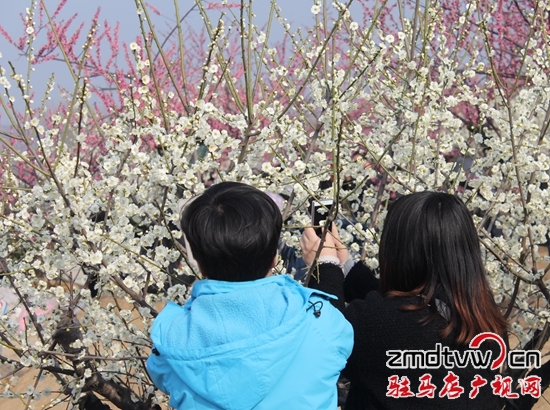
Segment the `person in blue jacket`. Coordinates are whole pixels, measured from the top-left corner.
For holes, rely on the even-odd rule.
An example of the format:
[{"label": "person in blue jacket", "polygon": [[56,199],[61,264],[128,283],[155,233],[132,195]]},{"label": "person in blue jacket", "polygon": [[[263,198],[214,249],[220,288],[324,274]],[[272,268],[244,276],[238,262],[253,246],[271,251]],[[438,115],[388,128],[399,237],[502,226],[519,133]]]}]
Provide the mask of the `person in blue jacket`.
[{"label": "person in blue jacket", "polygon": [[204,279],[193,285],[190,299],[182,307],[170,301],[154,321],[151,331],[153,354],[147,359],[147,370],[155,385],[170,396],[170,406],[184,410],[203,409],[337,409],[337,380],[353,348],[353,329],[340,312],[329,302],[334,297],[320,291],[306,288],[287,275],[272,276],[271,271],[276,264],[278,242],[282,225],[281,212],[268,195],[250,186],[234,182],[224,182],[212,186],[186,206],[182,213],[181,224],[187,241]]}]

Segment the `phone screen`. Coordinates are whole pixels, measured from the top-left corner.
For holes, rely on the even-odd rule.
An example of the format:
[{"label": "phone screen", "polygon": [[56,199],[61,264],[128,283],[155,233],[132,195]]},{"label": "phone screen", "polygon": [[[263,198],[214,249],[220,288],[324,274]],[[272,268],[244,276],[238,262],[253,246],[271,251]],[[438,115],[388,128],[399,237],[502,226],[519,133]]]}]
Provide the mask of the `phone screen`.
[{"label": "phone screen", "polygon": [[[324,222],[328,216],[331,207],[332,207],[333,202],[332,198],[327,200],[321,200],[319,201],[313,200],[311,204],[311,208],[310,212],[311,218],[311,222],[314,228],[317,235],[321,237],[324,226]],[[332,226],[328,226],[328,230],[330,230]]]}]

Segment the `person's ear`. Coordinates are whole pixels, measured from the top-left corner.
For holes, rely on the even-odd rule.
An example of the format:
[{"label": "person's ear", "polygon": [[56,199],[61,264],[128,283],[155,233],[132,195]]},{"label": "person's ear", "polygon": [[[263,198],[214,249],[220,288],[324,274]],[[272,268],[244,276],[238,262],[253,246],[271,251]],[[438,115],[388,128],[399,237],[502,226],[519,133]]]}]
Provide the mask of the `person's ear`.
[{"label": "person's ear", "polygon": [[270,270],[274,269],[277,264],[277,255],[278,257],[277,253],[274,258],[270,267]]},{"label": "person's ear", "polygon": [[203,279],[208,279],[208,277],[205,273],[205,272],[202,267],[200,263],[198,262],[196,262],[197,267],[199,271],[200,272]]},{"label": "person's ear", "polygon": [[272,275],[272,271],[277,264],[277,254],[276,254],[267,273],[265,277],[268,277]]}]

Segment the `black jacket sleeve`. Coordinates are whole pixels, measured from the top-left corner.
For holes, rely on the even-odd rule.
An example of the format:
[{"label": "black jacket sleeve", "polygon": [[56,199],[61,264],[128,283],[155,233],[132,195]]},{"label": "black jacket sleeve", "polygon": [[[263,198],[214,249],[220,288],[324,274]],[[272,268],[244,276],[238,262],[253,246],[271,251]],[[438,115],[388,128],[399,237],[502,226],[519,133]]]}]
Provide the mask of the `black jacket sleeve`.
[{"label": "black jacket sleeve", "polygon": [[308,287],[319,290],[337,297],[337,300],[331,299],[331,303],[338,309],[343,312],[345,307],[344,298],[344,276],[341,268],[335,264],[327,263],[321,263],[315,268],[308,284]]},{"label": "black jacket sleeve", "polygon": [[364,299],[369,292],[374,291],[379,291],[379,280],[374,275],[373,271],[361,262],[357,262],[346,276],[344,284],[344,291],[345,301],[348,303],[356,299]]},{"label": "black jacket sleeve", "polygon": [[370,291],[379,290],[379,281],[368,267],[361,262],[357,262],[350,271],[345,279],[341,268],[335,264],[327,263],[322,263],[317,266],[309,280],[308,287],[320,290],[338,297],[338,300],[331,300],[332,304],[342,312],[345,307],[345,302],[350,302],[355,299],[364,299]]}]

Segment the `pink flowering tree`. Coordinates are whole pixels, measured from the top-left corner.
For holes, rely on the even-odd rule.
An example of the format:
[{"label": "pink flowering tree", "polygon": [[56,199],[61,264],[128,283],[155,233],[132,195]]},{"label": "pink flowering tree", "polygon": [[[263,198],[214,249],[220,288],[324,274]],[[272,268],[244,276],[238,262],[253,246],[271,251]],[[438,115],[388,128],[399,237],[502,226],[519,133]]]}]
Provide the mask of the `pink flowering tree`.
[{"label": "pink flowering tree", "polygon": [[[266,20],[257,24],[252,1],[236,3],[197,1],[190,8],[204,19],[204,27],[196,30],[187,25],[187,10],[173,9],[177,24],[159,30],[159,11],[140,0],[135,0],[140,32],[129,45],[119,41],[119,28],[98,12],[89,19],[63,13],[67,0],[51,11],[40,1],[22,14],[22,34],[0,32],[26,59],[27,69],[19,72],[9,61],[0,60],[0,117],[10,127],[0,132],[1,218],[0,258],[1,288],[6,297],[0,318],[1,404],[6,400],[81,408],[103,405],[126,409],[157,409],[168,401],[152,384],[143,365],[152,348],[147,334],[155,316],[169,299],[184,304],[196,272],[188,265],[177,222],[182,201],[200,193],[214,181],[239,180],[281,196],[285,224],[282,240],[289,246],[297,246],[300,229],[310,221],[306,211],[309,198],[333,198],[337,205],[328,210],[355,258],[376,269],[379,237],[388,204],[399,195],[422,190],[441,190],[459,195],[473,212],[483,248],[487,272],[496,299],[511,324],[512,347],[541,348],[548,338],[547,228],[550,224],[548,187],[550,105],[547,1],[407,1],[312,3],[310,20],[303,27],[293,27],[273,0]],[[43,97],[32,93],[32,72],[54,61],[69,72],[72,83],[57,85],[53,76]],[[543,390],[548,386],[547,366],[531,371],[544,377]],[[63,101],[54,105],[48,97],[58,91]],[[29,385],[17,380],[20,374],[32,374]],[[526,396],[520,399],[527,409],[536,399]],[[516,379],[526,374],[502,369]],[[274,41],[275,26],[285,33]]]}]

